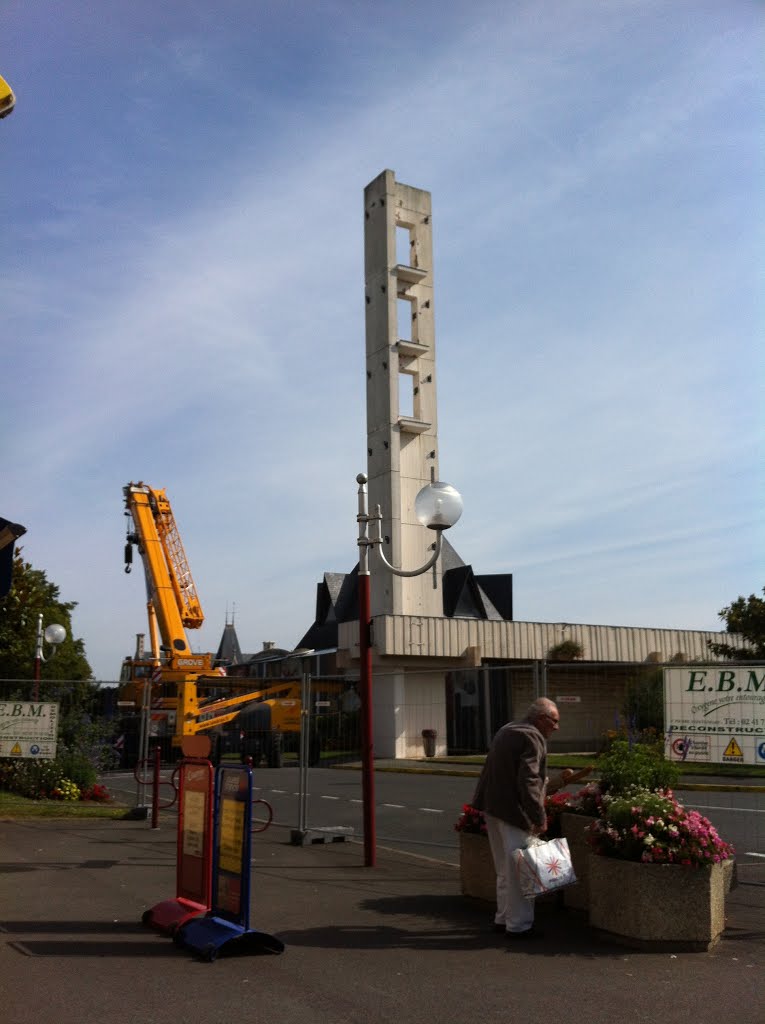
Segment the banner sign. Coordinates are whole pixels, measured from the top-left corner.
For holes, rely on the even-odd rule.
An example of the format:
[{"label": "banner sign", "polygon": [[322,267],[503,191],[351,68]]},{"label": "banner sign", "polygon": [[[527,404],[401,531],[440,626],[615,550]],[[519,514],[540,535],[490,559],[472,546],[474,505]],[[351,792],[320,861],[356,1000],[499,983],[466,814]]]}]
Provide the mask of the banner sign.
[{"label": "banner sign", "polygon": [[0,757],[11,757],[45,759],[55,759],[56,751],[59,708],[59,703],[17,702],[1,701],[0,706]]},{"label": "banner sign", "polygon": [[667,732],[667,756],[672,760],[695,761],[718,763],[765,764],[765,665],[750,664],[746,666],[695,665],[664,670],[665,725]]},{"label": "banner sign", "polygon": [[206,909],[210,907],[211,891],[213,790],[213,769],[209,762],[186,759],[180,764],[177,863],[177,897],[202,905]]},{"label": "banner sign", "polygon": [[248,765],[238,766],[219,766],[216,784],[216,810],[215,821],[212,914],[239,925],[245,930],[249,928],[250,874],[252,815],[252,770]]}]

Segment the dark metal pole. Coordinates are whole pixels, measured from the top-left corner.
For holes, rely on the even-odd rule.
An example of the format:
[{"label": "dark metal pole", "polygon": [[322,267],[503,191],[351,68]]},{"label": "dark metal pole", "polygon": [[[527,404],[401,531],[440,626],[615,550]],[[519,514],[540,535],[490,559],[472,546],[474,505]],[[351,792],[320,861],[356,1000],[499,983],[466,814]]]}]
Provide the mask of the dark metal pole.
[{"label": "dark metal pole", "polygon": [[151,829],[159,829],[159,801],[160,779],[160,762],[161,754],[159,745],[157,745],[154,750],[153,779],[152,806]]},{"label": "dark metal pole", "polygon": [[371,624],[371,593],[368,557],[369,540],[367,535],[368,515],[366,482],[367,478],[363,473],[356,476],[359,484],[358,499],[359,549],[358,599],[359,607],[359,634],[362,770],[363,829],[364,835],[364,862],[367,867],[376,867],[376,839],[374,773],[372,669]]}]

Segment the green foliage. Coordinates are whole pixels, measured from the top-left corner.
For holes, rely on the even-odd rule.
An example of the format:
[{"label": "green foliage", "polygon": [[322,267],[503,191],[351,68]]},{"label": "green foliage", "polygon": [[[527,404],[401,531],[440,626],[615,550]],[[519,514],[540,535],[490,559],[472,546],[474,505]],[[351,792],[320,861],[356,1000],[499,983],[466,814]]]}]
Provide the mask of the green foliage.
[{"label": "green foliage", "polygon": [[627,684],[623,713],[632,730],[640,732],[650,729],[661,735],[664,731],[664,691],[662,670],[652,670],[632,679]]},{"label": "green foliage", "polygon": [[59,706],[59,729],[56,761],[16,759],[0,763],[0,786],[32,798],[46,797],[66,781],[83,790],[91,789],[96,782],[98,773],[114,766],[113,726],[99,718],[100,701],[98,688],[92,681],[92,673],[84,653],[83,640],[72,640],[71,613],[77,604],[60,600],[59,588],[47,580],[46,574],[24,561],[18,549],[14,557],[13,583],[8,595],[0,601],[0,678],[14,681],[3,688],[2,699],[29,700],[32,692],[38,616],[42,613],[44,624],[57,622],[65,627],[68,636],[52,656],[48,647],[41,669],[39,696],[40,702],[56,702]]},{"label": "green foliage", "polygon": [[634,787],[639,787],[650,791],[672,789],[676,784],[680,773],[677,765],[665,759],[663,755],[663,743],[649,744],[620,739],[615,739],[607,750],[598,758],[597,767],[600,776],[601,788],[612,795],[624,793]]},{"label": "green foliage", "polygon": [[67,750],[57,759],[63,778],[70,780],[80,789],[87,790],[97,782],[98,775],[95,765],[86,754],[77,750]]},{"label": "green foliage", "polygon": [[550,648],[547,653],[547,659],[551,661],[560,662],[571,662],[583,658],[584,652],[582,645],[575,641],[571,640],[565,640]]},{"label": "green foliage", "polygon": [[59,786],[65,776],[58,761],[50,760],[15,759],[0,759],[0,788],[33,799],[43,799],[48,797],[51,792]]},{"label": "green foliage", "polygon": [[38,616],[42,612],[44,625],[57,622],[65,627],[68,635],[53,656],[41,664],[41,680],[86,680],[92,678],[92,671],[85,656],[83,640],[72,638],[71,615],[77,602],[61,602],[59,588],[48,580],[44,571],[36,569],[22,558],[20,548],[14,554],[13,581],[9,593],[0,600],[0,678],[24,680],[33,678]]},{"label": "green foliage", "polygon": [[[748,598],[740,596],[728,606],[724,607],[717,615],[725,622],[727,632],[741,634],[748,643],[746,647],[737,647],[730,644],[709,642],[709,648],[717,656],[741,661],[758,660],[765,658],[765,600],[752,593]],[[765,587],[762,592],[765,596]]]}]

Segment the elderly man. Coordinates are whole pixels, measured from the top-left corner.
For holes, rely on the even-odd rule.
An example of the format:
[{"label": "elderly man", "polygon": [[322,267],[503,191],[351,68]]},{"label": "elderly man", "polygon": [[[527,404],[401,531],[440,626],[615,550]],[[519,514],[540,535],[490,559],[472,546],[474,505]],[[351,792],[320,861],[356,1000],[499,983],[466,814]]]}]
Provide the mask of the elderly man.
[{"label": "elderly man", "polygon": [[[495,734],[471,803],[484,814],[497,878],[495,929],[505,931],[509,938],[533,938],[540,934],[534,927],[534,900],[523,898],[513,857],[514,852],[529,845],[533,838],[544,831],[546,820],[545,810],[547,739],[559,726],[559,713],[554,701],[542,697],[532,703],[522,721],[507,723]],[[566,769],[561,780],[564,785],[572,773]]]}]

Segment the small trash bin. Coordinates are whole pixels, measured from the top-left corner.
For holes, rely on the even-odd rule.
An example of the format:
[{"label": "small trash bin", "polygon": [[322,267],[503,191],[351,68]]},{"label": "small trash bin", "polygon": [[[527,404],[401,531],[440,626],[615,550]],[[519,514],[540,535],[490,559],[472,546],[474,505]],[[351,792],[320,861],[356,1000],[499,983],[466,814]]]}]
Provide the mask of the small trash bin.
[{"label": "small trash bin", "polygon": [[435,729],[424,729],[422,731],[422,735],[424,750],[425,757],[435,757],[437,733]]}]

